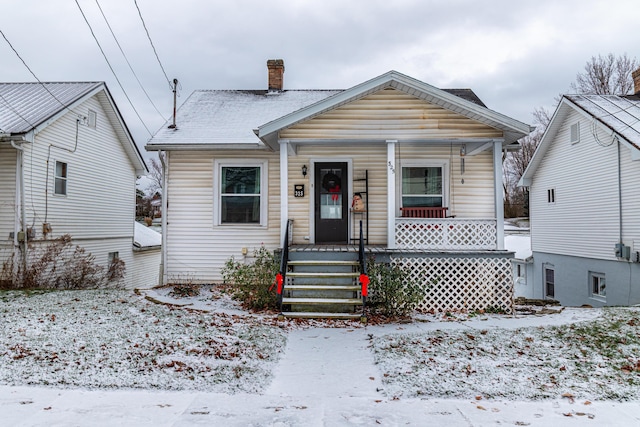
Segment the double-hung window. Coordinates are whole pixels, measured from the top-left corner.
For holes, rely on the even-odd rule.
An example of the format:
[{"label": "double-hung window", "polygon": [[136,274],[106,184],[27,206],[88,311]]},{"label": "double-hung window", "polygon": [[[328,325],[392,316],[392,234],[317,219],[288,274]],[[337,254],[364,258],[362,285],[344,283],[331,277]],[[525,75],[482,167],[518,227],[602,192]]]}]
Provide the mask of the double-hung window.
[{"label": "double-hung window", "polygon": [[59,195],[67,195],[67,163],[56,161],[55,166],[54,190],[54,194]]},{"label": "double-hung window", "polygon": [[446,182],[445,178],[446,174],[446,165],[408,165],[402,167],[402,207],[445,207]]},{"label": "double-hung window", "polygon": [[257,162],[229,163],[221,161],[216,163],[216,175],[215,190],[217,194],[218,207],[216,211],[217,219],[215,223],[219,225],[232,224],[266,225],[266,162]]}]

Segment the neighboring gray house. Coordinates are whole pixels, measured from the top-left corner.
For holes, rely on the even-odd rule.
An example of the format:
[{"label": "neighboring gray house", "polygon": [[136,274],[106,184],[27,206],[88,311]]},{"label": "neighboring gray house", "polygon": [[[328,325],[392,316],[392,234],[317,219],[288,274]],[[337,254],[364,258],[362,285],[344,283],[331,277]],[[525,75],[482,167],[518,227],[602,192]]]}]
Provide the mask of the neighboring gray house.
[{"label": "neighboring gray house", "polygon": [[[161,129],[146,146],[147,150],[164,152],[165,182],[163,186],[163,278],[165,282],[187,277],[196,282],[221,282],[221,268],[232,255],[236,260],[249,259],[254,249],[263,245],[269,249],[284,248],[287,235],[291,261],[313,263],[312,256],[328,261],[353,253],[359,242],[359,225],[362,220],[366,252],[407,267],[425,289],[425,299],[419,306],[425,310],[502,308],[510,311],[513,293],[510,258],[514,255],[504,249],[502,167],[502,153],[530,131],[529,126],[490,109],[469,89],[442,90],[393,70],[345,90],[285,90],[283,84],[284,62],[270,59],[268,87],[263,90],[196,90],[178,110],[176,124]],[[301,274],[294,270],[287,275],[289,289],[302,289]]]},{"label": "neighboring gray house", "polygon": [[28,265],[32,249],[62,235],[69,234],[72,238],[72,244],[80,246],[93,255],[98,264],[107,267],[116,258],[124,261],[127,273],[125,282],[128,287],[147,286],[153,281],[141,277],[136,270],[136,259],[134,255],[134,222],[136,196],[135,185],[137,177],[148,172],[143,159],[109,91],[103,82],[54,82],[50,83],[0,83],[0,264],[13,255]]},{"label": "neighboring gray house", "polygon": [[534,270],[533,285],[536,298],[549,298],[557,300],[564,305],[633,305],[640,302],[640,180],[640,69],[633,74],[635,82],[635,94],[626,96],[602,95],[564,95],[539,146],[519,184],[530,188],[530,220]]}]

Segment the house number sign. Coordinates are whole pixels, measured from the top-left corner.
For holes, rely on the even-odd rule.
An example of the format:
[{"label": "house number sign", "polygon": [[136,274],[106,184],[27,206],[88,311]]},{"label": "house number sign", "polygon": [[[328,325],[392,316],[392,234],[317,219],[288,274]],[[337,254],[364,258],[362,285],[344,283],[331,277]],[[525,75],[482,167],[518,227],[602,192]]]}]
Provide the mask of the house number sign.
[{"label": "house number sign", "polygon": [[304,184],[295,184],[294,187],[294,197],[304,197]]}]

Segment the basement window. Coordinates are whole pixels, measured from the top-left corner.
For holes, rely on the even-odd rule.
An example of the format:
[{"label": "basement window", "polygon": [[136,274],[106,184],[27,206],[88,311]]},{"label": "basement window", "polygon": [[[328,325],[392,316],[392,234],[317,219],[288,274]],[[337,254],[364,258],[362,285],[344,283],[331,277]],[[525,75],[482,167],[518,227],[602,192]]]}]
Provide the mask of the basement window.
[{"label": "basement window", "polygon": [[545,295],[548,298],[555,298],[555,271],[553,265],[546,264],[543,268],[544,277],[543,275]]},{"label": "basement window", "polygon": [[601,300],[606,298],[606,281],[604,273],[589,272],[590,293],[592,297],[596,298]]}]

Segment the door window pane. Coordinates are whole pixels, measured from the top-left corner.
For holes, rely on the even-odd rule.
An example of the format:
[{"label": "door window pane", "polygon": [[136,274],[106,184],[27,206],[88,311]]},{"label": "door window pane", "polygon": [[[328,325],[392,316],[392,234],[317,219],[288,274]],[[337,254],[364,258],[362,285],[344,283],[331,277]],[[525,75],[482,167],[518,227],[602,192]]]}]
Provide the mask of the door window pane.
[{"label": "door window pane", "polygon": [[341,169],[329,169],[320,169],[321,190],[320,188],[320,219],[342,219],[343,211],[342,182],[342,173]]}]

